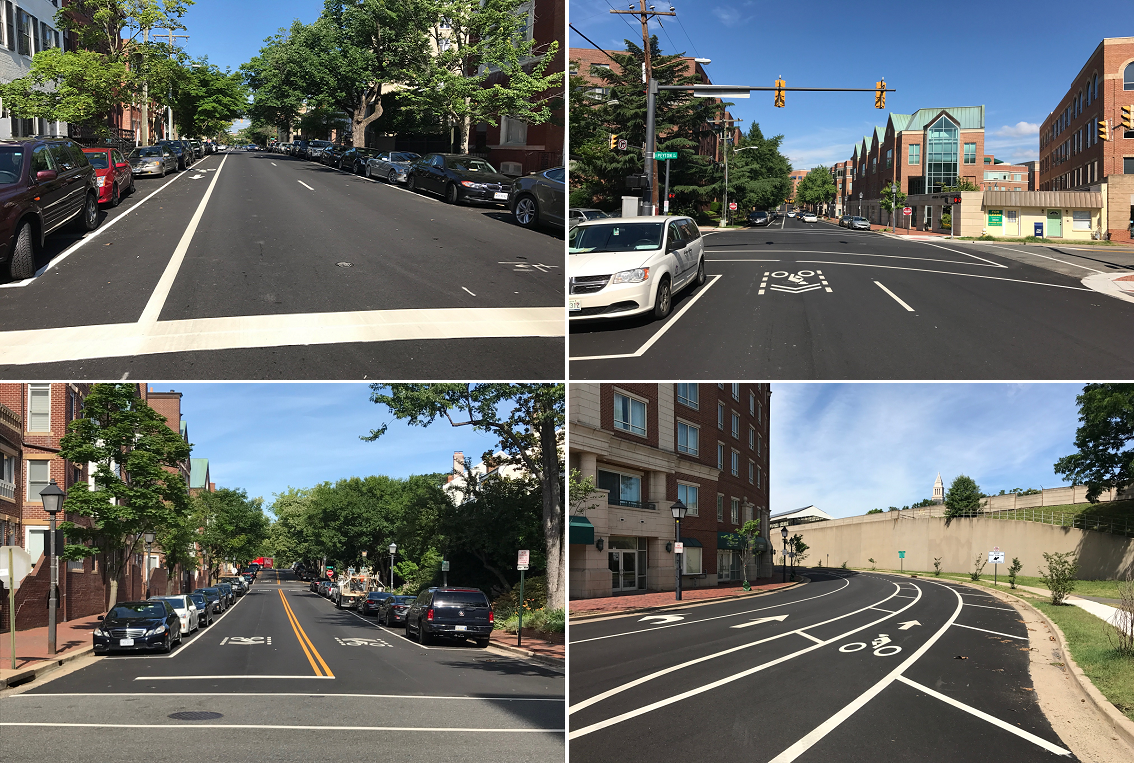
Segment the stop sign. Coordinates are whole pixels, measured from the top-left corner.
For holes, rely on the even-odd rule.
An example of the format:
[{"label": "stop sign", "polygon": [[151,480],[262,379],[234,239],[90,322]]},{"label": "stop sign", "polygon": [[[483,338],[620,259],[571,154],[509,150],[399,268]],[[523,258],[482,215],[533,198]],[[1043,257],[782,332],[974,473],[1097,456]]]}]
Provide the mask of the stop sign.
[{"label": "stop sign", "polygon": [[729,205],[729,210],[732,211],[736,211],[737,209],[737,203],[735,202],[730,202]]}]

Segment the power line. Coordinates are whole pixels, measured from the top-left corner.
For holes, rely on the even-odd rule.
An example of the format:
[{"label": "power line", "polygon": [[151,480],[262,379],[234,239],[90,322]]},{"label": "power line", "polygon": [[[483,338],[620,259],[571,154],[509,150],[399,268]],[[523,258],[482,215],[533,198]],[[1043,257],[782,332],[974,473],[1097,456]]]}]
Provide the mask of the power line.
[{"label": "power line", "polygon": [[[620,15],[619,14],[619,18],[624,21],[625,24],[633,31],[637,31],[624,16]],[[606,0],[607,3],[611,10],[616,10],[610,2],[610,0]]]},{"label": "power line", "polygon": [[616,63],[620,63],[615,59],[606,51],[600,47],[589,38],[571,24],[569,24],[570,29],[574,31],[590,44],[597,50],[605,55]]},{"label": "power line", "polygon": [[698,57],[700,57],[699,51],[697,50],[695,45],[692,41],[690,37],[681,20],[680,16],[677,16],[678,23],[686,37],[694,51],[695,55]]},{"label": "power line", "polygon": [[676,50],[677,46],[673,42],[663,24],[662,23],[660,18],[657,18],[658,23],[666,37],[672,47],[674,55],[679,52]]}]

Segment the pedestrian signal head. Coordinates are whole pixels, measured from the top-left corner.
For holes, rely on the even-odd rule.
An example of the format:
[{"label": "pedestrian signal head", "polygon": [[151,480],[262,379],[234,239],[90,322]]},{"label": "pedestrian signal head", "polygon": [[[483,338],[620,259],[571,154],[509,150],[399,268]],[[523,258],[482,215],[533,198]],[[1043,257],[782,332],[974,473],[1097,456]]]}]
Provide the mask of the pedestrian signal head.
[{"label": "pedestrian signal head", "polygon": [[886,84],[884,80],[876,82],[876,94],[875,107],[879,109],[885,108]]},{"label": "pedestrian signal head", "polygon": [[784,107],[786,102],[784,89],[785,85],[785,81],[781,79],[777,79],[775,82],[775,96],[774,107]]}]

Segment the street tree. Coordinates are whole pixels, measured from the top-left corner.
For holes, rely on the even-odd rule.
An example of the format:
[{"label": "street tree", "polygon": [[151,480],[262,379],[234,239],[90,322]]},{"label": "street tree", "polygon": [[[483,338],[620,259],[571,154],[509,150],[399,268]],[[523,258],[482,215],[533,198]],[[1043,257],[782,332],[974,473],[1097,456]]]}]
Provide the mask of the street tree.
[{"label": "street tree", "polygon": [[[553,608],[563,608],[565,604],[563,553],[562,443],[565,418],[564,384],[416,384],[372,385],[371,401],[386,406],[395,417],[415,426],[427,426],[442,418],[455,427],[466,426],[498,437],[499,451],[484,453],[484,460],[498,466],[513,464],[521,467],[540,485],[542,512],[542,530],[546,543],[548,604]],[[385,434],[388,425],[382,425],[363,439],[373,441]]]},{"label": "street tree", "polygon": [[1088,488],[1087,497],[1090,502],[1098,502],[1102,492],[1112,489],[1120,490],[1134,483],[1134,383],[1099,383],[1086,385],[1076,399],[1079,409],[1079,423],[1074,442],[1077,452],[1059,459],[1054,466],[1054,471],[1073,484],[1085,484]]},{"label": "street tree", "polygon": [[[765,138],[758,123],[753,123],[729,153],[728,166],[728,200],[737,202],[738,210],[745,211],[777,208],[787,197],[790,192],[790,162],[780,151],[783,135]],[[704,189],[707,198],[723,198],[724,184],[724,163],[711,167],[707,174]]]},{"label": "street tree", "polygon": [[881,207],[891,213],[891,225],[895,227],[898,211],[904,208],[907,197],[899,188],[895,189],[894,184],[891,183],[884,186],[881,192],[881,199],[880,203]]},{"label": "street tree", "polygon": [[239,68],[251,93],[251,102],[248,108],[248,115],[253,126],[271,126],[275,135],[282,138],[291,132],[298,121],[305,106],[305,95],[297,85],[302,80],[301,62],[302,56],[297,53],[290,33],[282,31],[266,40],[258,55]]},{"label": "street tree", "polygon": [[955,478],[946,492],[944,499],[944,504],[946,508],[945,516],[950,519],[955,517],[972,516],[979,512],[980,504],[983,496],[976,482],[971,478],[962,474]]},{"label": "street tree", "polygon": [[178,514],[166,525],[156,530],[156,546],[161,549],[164,566],[167,572],[167,594],[175,591],[176,571],[178,567],[185,571],[197,570],[199,558],[193,553],[198,536],[196,524],[192,520],[192,513]]},{"label": "street tree", "polygon": [[181,69],[182,75],[177,81],[174,99],[174,113],[182,135],[211,137],[223,132],[237,119],[246,115],[248,108],[248,91],[241,74],[228,71],[223,72],[208,63],[207,58],[202,58],[196,63]]},{"label": "street tree", "polygon": [[475,124],[482,122],[496,126],[504,116],[530,124],[543,124],[551,118],[554,102],[562,97],[563,72],[547,72],[560,47],[557,40],[543,47],[533,37],[527,38],[529,0],[426,0],[427,17],[432,20],[427,32],[434,55],[426,57],[424,74],[407,88],[412,109],[440,116],[445,127],[453,128],[461,153],[469,150],[470,133]]},{"label": "street tree", "polygon": [[261,498],[249,498],[243,489],[222,488],[212,492],[202,492],[193,498],[194,522],[199,529],[198,542],[207,555],[207,572],[210,583],[215,577],[222,562],[227,561],[243,567],[262,554],[269,536],[270,522],[263,512]]},{"label": "street tree", "polygon": [[823,166],[818,166],[809,171],[798,184],[795,190],[795,202],[813,206],[824,205],[833,199],[836,193],[836,187],[828,168]]},{"label": "street tree", "polygon": [[740,546],[743,563],[743,585],[747,591],[749,587],[747,568],[752,559],[757,537],[761,535],[759,520],[749,520],[733,532],[728,534],[733,544]]},{"label": "street tree", "polygon": [[104,574],[110,585],[110,608],[116,604],[119,581],[142,542],[144,532],[160,532],[183,521],[190,509],[188,490],[181,470],[189,457],[192,446],[168,426],[165,419],[139,397],[134,384],[94,384],[84,402],[81,417],[69,424],[67,434],[60,440],[60,456],[72,462],[91,465],[94,489],[81,481],[71,485],[65,505],[66,511],[87,518],[90,526],[65,521],[61,526],[69,541],[62,555],[65,559],[79,559],[101,553],[105,558]]}]

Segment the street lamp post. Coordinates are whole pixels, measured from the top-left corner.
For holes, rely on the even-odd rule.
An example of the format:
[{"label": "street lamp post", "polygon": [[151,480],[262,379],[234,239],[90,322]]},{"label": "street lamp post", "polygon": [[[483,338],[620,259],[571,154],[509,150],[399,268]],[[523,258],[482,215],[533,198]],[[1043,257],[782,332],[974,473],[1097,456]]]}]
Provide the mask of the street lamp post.
[{"label": "street lamp post", "polygon": [[[671,510],[672,515],[675,521],[675,543],[681,543],[680,521],[686,516],[688,509],[686,505],[679,499],[672,505]],[[677,552],[675,544],[675,585],[676,601],[682,600],[681,581],[681,571],[683,559],[683,552]]]},{"label": "street lamp post", "polygon": [[66,495],[64,491],[58,487],[55,481],[51,480],[50,484],[40,492],[41,499],[45,511],[50,515],[49,561],[50,565],[50,582],[48,624],[48,654],[52,656],[56,655],[56,633],[58,596],[57,592],[58,584],[58,576],[56,538],[56,515],[60,510]]},{"label": "street lamp post", "polygon": [[784,546],[783,567],[783,582],[787,583],[786,570],[787,548],[788,531],[786,526],[780,527]]},{"label": "street lamp post", "polygon": [[390,590],[392,591],[394,584],[394,560],[397,549],[396,543],[391,543],[388,548],[390,557]]},{"label": "street lamp post", "polygon": [[156,537],[154,531],[149,531],[143,534],[146,552],[145,561],[145,597],[147,600],[150,596],[149,578],[151,569],[150,560],[151,547]]}]

